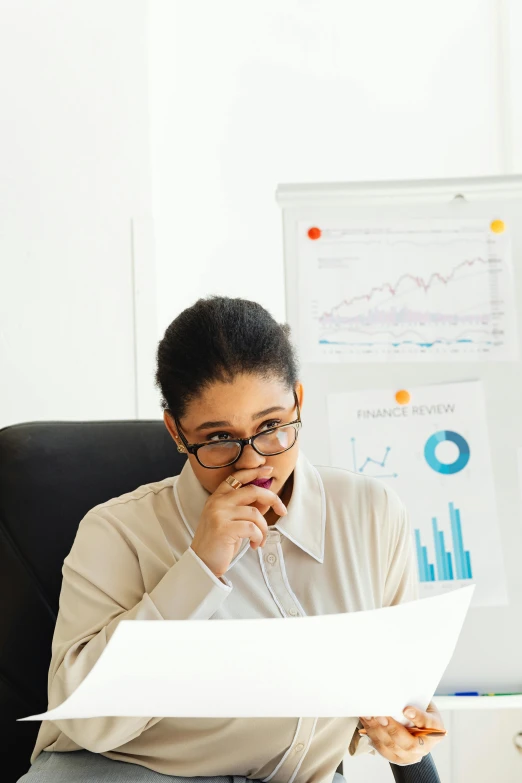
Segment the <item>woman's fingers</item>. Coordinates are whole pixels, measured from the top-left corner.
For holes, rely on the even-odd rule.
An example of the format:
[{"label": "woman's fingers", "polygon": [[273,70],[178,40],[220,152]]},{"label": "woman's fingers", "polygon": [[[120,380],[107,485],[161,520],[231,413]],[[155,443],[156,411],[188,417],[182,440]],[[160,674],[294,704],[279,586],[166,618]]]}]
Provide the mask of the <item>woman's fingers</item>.
[{"label": "woman's fingers", "polygon": [[362,720],[376,749],[380,751],[385,748],[390,752],[424,755],[426,752],[424,743],[420,743],[410,734],[406,728],[391,718],[388,718],[388,726],[382,726],[375,717],[369,721]]},{"label": "woman's fingers", "polygon": [[245,484],[241,487],[235,490],[229,486],[227,482],[222,482],[214,494],[225,494],[228,502],[229,501],[239,505],[249,505],[256,503],[264,507],[272,507],[277,514],[281,516],[287,513],[286,507],[278,495],[270,490],[253,484]]},{"label": "woman's fingers", "polygon": [[258,543],[257,536],[255,541],[256,545],[254,548],[258,546],[264,546],[267,537],[268,525],[264,517],[256,507],[248,505],[246,506],[236,506],[230,521],[236,524],[237,521],[243,521],[255,524],[259,529],[261,533],[261,539]]},{"label": "woman's fingers", "polygon": [[[404,726],[390,717],[376,717],[368,718],[360,717],[371,743],[378,753],[393,763],[414,763],[429,753],[434,746],[442,739],[444,735],[432,736],[425,735],[416,737]],[[404,716],[413,723],[416,728],[435,729],[444,729],[444,724],[436,706],[431,702],[426,711],[420,710],[412,706],[404,708]]]},{"label": "woman's fingers", "polygon": [[441,716],[436,707],[432,702],[428,707],[427,711],[423,711],[413,707],[406,707],[403,714],[417,727],[422,728],[439,729],[444,727]]},{"label": "woman's fingers", "polygon": [[[443,738],[443,734],[432,736],[413,736],[410,730],[390,717],[383,717],[365,718],[361,717],[361,721],[372,744],[379,753],[393,763],[414,763],[430,752],[433,747]],[[404,711],[405,716],[414,723],[416,728],[437,729],[445,729],[442,719],[435,705],[430,704],[426,712],[413,707],[407,707]]]},{"label": "woman's fingers", "polygon": [[247,538],[254,544],[253,548],[256,549],[263,544],[266,537],[266,535],[258,524],[252,521],[248,521],[245,519],[234,520],[234,533],[238,534],[243,539]]}]

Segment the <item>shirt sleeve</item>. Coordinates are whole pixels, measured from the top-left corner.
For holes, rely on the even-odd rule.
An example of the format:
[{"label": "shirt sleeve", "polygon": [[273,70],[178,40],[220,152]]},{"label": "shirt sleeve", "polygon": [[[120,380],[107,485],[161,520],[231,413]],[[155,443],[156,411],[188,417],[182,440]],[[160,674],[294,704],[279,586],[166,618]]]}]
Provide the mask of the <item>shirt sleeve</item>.
[{"label": "shirt sleeve", "polygon": [[390,488],[386,487],[385,528],[385,536],[387,540],[387,563],[382,600],[383,607],[396,605],[419,599],[419,586],[417,564],[414,550],[412,533],[408,513],[403,503],[395,492]]},{"label": "shirt sleeve", "polygon": [[376,751],[370,739],[367,735],[359,735],[358,731],[363,728],[363,724],[359,720],[353,735],[348,748],[350,756],[359,756],[365,754],[369,754],[376,755]]},{"label": "shirt sleeve", "polygon": [[[80,524],[72,548],[63,565],[63,578],[57,619],[52,642],[52,655],[48,679],[48,710],[62,704],[89,673],[107,645],[119,622],[123,620],[156,620],[209,619],[232,591],[232,583],[218,579],[189,547],[149,593],[145,592],[138,554],[131,534],[115,519],[106,519],[89,511]],[[88,750],[99,753],[114,749],[128,742],[159,721],[159,717],[102,717],[98,718],[55,720],[54,724],[75,743]]]}]

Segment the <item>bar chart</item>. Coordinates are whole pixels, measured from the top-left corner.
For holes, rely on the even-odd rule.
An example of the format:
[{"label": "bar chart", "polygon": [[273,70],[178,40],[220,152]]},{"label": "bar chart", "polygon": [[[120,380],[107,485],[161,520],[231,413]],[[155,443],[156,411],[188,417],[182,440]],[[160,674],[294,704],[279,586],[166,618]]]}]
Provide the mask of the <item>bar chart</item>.
[{"label": "bar chart", "polygon": [[429,582],[473,579],[470,551],[464,548],[460,510],[456,508],[453,502],[448,503],[453,549],[453,558],[451,552],[446,550],[444,532],[439,529],[437,517],[432,517],[432,529],[435,558],[435,564],[430,562],[428,558],[428,549],[422,542],[420,529],[415,529],[415,540],[420,582]]}]

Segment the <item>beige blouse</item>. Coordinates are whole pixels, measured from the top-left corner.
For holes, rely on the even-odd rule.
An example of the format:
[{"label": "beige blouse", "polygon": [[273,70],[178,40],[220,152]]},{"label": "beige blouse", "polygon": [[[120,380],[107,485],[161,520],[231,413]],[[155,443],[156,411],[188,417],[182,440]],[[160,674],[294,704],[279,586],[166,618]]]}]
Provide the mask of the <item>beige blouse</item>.
[{"label": "beige blouse", "polygon": [[[418,582],[410,529],[404,506],[394,492],[377,480],[339,468],[313,466],[300,450],[287,514],[271,527],[265,546],[254,551],[246,539],[221,582],[189,547],[209,493],[201,485],[187,460],[180,475],[143,486],[92,508],[81,521],[71,551],[64,561],[62,586],[48,679],[48,710],[60,705],[76,688],[95,664],[121,619],[157,620],[289,617],[369,610],[418,599]],[[161,773],[182,776],[242,775],[275,783],[330,783],[336,768],[346,753],[373,752],[366,738],[359,738],[356,718],[166,718],[108,717],[43,721],[31,759],[32,763],[41,751],[72,751],[84,748],[115,759],[148,767]]]}]

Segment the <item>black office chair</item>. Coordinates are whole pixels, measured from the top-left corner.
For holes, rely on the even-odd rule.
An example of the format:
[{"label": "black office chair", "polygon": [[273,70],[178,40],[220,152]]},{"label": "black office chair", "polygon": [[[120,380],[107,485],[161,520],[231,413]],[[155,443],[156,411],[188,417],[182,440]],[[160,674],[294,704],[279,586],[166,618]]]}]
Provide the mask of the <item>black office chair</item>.
[{"label": "black office chair", "polygon": [[[39,726],[38,722],[16,722],[18,718],[47,711],[47,679],[62,576],[62,564],[70,550],[80,520],[93,506],[145,484],[179,473],[186,459],[177,450],[162,421],[122,421],[68,422],[31,422],[0,428],[0,593],[2,604],[0,615],[0,735],[3,740],[0,761],[3,783],[14,783],[27,771]],[[391,766],[395,780],[401,783],[441,783],[430,754],[418,764],[407,767]],[[342,762],[337,771],[342,774]]]}]

